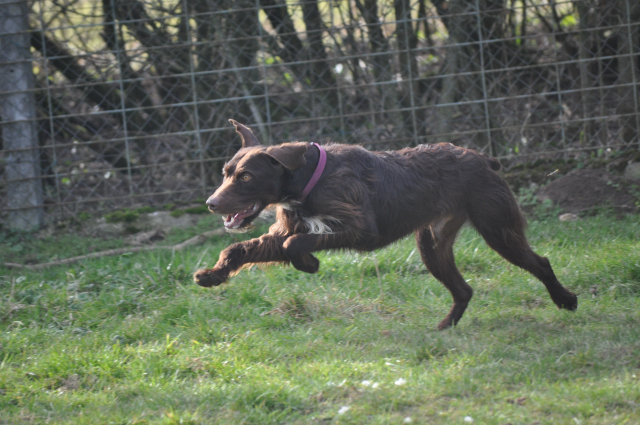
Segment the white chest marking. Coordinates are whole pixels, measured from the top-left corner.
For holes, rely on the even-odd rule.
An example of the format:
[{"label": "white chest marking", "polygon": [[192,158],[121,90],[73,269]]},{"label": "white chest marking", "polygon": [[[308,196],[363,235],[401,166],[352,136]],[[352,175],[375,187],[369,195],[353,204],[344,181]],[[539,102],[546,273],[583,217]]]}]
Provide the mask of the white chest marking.
[{"label": "white chest marking", "polygon": [[307,226],[308,232],[310,234],[330,234],[334,233],[330,226],[325,221],[338,221],[330,217],[325,217],[317,216],[315,217],[307,217],[303,218],[303,220]]}]

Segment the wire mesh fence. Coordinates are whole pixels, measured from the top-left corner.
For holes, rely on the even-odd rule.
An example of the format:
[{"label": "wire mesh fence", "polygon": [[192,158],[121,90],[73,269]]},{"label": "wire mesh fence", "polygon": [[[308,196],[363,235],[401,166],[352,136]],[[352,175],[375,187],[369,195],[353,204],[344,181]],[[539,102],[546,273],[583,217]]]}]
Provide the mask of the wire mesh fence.
[{"label": "wire mesh fence", "polygon": [[429,0],[238,0],[100,0],[36,0],[0,2],[0,114],[3,118],[0,157],[0,220],[10,227],[34,227],[47,218],[150,205],[194,201],[205,198],[218,182],[222,164],[240,145],[227,119],[232,118],[251,126],[260,140],[272,144],[293,140],[357,143],[372,149],[389,149],[444,141],[479,150],[501,158],[506,166],[541,158],[566,160],[594,155],[604,157],[639,148],[638,81],[640,74],[640,3],[634,0]]}]

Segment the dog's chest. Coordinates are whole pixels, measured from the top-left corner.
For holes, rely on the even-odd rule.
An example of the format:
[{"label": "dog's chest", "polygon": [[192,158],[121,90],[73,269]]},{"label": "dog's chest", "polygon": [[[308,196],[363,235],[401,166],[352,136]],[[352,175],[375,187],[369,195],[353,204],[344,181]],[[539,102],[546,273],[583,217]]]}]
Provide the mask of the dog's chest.
[{"label": "dog's chest", "polygon": [[288,234],[302,233],[313,234],[330,234],[335,233],[335,226],[340,222],[334,218],[329,216],[305,214],[302,210],[289,204],[279,204],[278,209],[277,218],[280,225],[286,230]]}]

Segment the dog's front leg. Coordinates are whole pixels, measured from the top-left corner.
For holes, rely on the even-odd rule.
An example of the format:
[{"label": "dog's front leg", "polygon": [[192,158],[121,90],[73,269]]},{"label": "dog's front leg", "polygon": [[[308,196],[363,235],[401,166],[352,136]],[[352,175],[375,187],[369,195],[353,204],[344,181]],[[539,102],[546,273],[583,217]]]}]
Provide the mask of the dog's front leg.
[{"label": "dog's front leg", "polygon": [[348,247],[347,241],[348,239],[346,233],[316,234],[297,233],[287,238],[283,245],[284,253],[287,258],[295,268],[301,271],[309,273],[316,273],[319,268],[319,262],[316,257],[311,254],[312,252],[331,249]]},{"label": "dog's front leg", "polygon": [[260,237],[231,245],[222,251],[218,261],[214,267],[210,269],[202,269],[197,271],[194,275],[194,279],[197,284],[204,287],[218,286],[223,283],[231,276],[241,269],[245,264],[290,261],[285,255],[283,247],[286,237],[271,234],[267,234]]}]

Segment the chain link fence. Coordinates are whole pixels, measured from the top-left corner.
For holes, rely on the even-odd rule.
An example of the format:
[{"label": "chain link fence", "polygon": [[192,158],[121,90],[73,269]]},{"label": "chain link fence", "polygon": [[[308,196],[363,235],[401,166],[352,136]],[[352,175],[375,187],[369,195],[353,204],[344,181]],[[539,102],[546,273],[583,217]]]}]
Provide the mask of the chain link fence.
[{"label": "chain link fence", "polygon": [[483,151],[502,159],[506,167],[540,158],[566,160],[588,156],[606,157],[639,148],[640,3],[635,0],[341,0],[237,0],[56,0],[0,1],[0,114],[3,120],[0,147],[0,219],[7,227],[36,227],[46,218],[72,217],[117,209],[203,201],[219,182],[221,165],[237,150],[240,141],[227,121],[230,117],[251,126],[261,141],[274,144],[292,140],[356,143],[371,149],[389,149],[445,141]]}]

